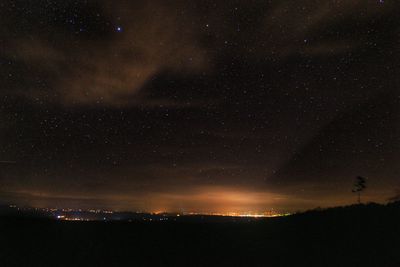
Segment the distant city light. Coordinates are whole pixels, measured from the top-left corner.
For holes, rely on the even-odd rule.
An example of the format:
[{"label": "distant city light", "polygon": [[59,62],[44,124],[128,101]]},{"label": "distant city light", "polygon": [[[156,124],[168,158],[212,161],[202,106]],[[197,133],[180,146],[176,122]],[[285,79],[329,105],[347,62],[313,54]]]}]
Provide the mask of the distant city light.
[{"label": "distant city light", "polygon": [[54,208],[32,208],[28,207],[20,208],[15,205],[9,205],[10,208],[24,211],[30,213],[33,211],[41,211],[47,214],[51,218],[58,220],[67,221],[125,221],[139,220],[146,221],[165,221],[174,220],[174,221],[187,218],[192,216],[201,217],[202,220],[207,218],[202,217],[219,217],[227,219],[230,217],[233,219],[241,217],[258,219],[256,218],[264,218],[285,216],[292,215],[289,213],[279,213],[273,210],[261,212],[254,211],[242,212],[233,212],[219,213],[215,212],[207,213],[188,212],[178,213],[171,213],[164,211],[159,211],[150,213],[142,212],[128,212],[122,213],[117,211],[97,209],[90,209],[86,210],[82,209],[64,208],[60,209]]}]

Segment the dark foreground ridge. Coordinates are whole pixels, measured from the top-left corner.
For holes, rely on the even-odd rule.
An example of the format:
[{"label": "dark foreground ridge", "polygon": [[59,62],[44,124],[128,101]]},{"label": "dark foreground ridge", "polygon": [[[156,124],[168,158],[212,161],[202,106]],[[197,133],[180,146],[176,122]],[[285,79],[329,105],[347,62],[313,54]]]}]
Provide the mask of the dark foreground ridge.
[{"label": "dark foreground ridge", "polygon": [[99,221],[77,222],[10,216],[0,216],[0,258],[1,266],[381,266],[400,266],[400,201],[384,205],[370,204],[311,211],[286,217],[262,219],[247,221],[220,221],[216,222],[199,220],[181,221],[165,221],[103,222]]}]

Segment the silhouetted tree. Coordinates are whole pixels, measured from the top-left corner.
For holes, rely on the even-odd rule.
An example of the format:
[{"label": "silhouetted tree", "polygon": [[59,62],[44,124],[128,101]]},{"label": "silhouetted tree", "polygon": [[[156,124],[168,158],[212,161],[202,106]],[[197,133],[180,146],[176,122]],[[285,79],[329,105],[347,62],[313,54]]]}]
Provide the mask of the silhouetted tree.
[{"label": "silhouetted tree", "polygon": [[355,181],[354,186],[352,190],[353,193],[357,193],[358,195],[358,202],[360,205],[361,201],[361,193],[366,187],[366,178],[359,176],[357,176]]}]

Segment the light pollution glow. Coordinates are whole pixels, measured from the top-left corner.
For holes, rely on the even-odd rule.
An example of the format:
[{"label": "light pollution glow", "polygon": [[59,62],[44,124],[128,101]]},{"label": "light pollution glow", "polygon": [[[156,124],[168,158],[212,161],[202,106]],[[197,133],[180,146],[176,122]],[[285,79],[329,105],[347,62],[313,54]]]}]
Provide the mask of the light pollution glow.
[{"label": "light pollution glow", "polygon": [[[354,196],[349,192],[348,197],[340,198],[333,196],[328,196],[318,202],[311,200],[313,199],[297,197],[254,189],[248,188],[225,187],[219,186],[204,186],[189,190],[178,190],[171,192],[141,192],[113,194],[108,192],[103,192],[96,194],[89,194],[85,192],[62,193],[57,191],[49,192],[34,190],[8,190],[10,195],[17,195],[19,198],[12,198],[5,196],[12,204],[23,205],[40,208],[94,209],[156,213],[203,214],[237,216],[256,215],[293,213],[301,210],[319,207],[328,207],[334,205],[345,205],[354,201]],[[373,201],[378,202],[383,196],[366,192],[365,197]]]},{"label": "light pollution glow", "polygon": [[286,196],[272,193],[233,188],[219,187],[208,187],[202,187],[197,190],[182,192],[156,192],[143,194],[121,195],[103,194],[105,195],[69,194],[62,194],[43,192],[24,190],[13,191],[13,192],[26,197],[19,199],[13,201],[18,204],[28,204],[34,207],[53,207],[54,205],[58,208],[89,208],[106,207],[115,210],[140,211],[155,213],[168,212],[207,214],[223,215],[263,214],[267,211],[273,210],[281,202],[286,200]]}]

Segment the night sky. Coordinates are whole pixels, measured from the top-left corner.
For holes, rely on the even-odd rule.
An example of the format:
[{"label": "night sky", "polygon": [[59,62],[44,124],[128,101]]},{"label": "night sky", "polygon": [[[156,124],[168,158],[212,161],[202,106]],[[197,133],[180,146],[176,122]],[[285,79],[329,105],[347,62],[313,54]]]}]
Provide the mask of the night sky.
[{"label": "night sky", "polygon": [[291,211],[355,203],[357,197],[350,191],[356,175],[367,177],[367,187],[362,200],[384,202],[399,193],[400,183],[400,45],[400,1],[367,0],[185,1],[102,1],[0,0],[0,202],[42,207],[96,208],[139,211],[216,212],[260,212],[268,210]]}]

